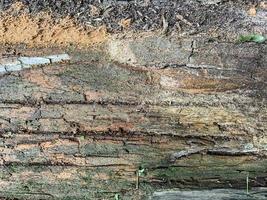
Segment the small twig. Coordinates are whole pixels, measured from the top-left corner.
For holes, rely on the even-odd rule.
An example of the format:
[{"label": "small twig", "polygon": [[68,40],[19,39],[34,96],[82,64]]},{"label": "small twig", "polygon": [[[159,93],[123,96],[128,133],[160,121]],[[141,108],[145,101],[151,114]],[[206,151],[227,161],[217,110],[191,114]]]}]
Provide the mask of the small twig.
[{"label": "small twig", "polygon": [[163,13],[162,18],[162,23],[163,27],[162,30],[162,34],[166,34],[168,32],[168,28],[169,26],[168,22],[165,17]]},{"label": "small twig", "polygon": [[249,194],[249,171],[246,178],[246,192],[248,196]]},{"label": "small twig", "polygon": [[138,191],[139,187],[139,171],[137,169],[136,174],[136,188]]},{"label": "small twig", "polygon": [[178,19],[186,24],[190,26],[193,26],[193,24],[184,18],[182,15],[178,14],[176,16],[177,20]]},{"label": "small twig", "polygon": [[140,166],[138,170],[136,172],[136,189],[138,190],[139,189],[140,181],[140,176],[144,176],[145,170],[146,169]]}]

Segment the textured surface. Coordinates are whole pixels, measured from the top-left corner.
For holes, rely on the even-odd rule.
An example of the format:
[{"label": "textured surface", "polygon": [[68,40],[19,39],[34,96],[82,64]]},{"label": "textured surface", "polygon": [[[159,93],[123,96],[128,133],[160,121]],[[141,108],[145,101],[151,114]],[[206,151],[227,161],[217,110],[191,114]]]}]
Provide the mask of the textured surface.
[{"label": "textured surface", "polygon": [[[219,0],[203,0],[199,1],[185,0],[135,0],[106,0],[102,1],[96,0],[85,0],[81,1],[69,0],[64,1],[48,0],[20,0],[25,6],[25,12],[35,15],[35,13],[51,11],[52,15],[57,18],[62,18],[69,16],[73,18],[80,23],[88,27],[98,27],[104,24],[110,32],[118,32],[129,29],[145,31],[151,31],[161,29],[165,31],[186,32],[218,32],[226,37],[228,33],[235,34],[239,32],[249,32],[257,31],[261,32],[266,31],[266,21],[265,16],[261,12],[266,8],[263,0],[229,0],[225,1]],[[250,16],[248,12],[249,8],[255,4],[259,12],[254,16]],[[3,10],[8,9],[12,3],[19,1],[17,0],[4,0]]]},{"label": "textured surface", "polygon": [[125,33],[129,35],[128,33],[151,32],[158,32],[164,35],[174,35],[180,38],[195,36],[205,37],[212,41],[236,41],[240,35],[245,35],[255,33],[266,35],[267,30],[266,9],[267,11],[266,1],[260,0],[237,0],[217,1],[167,0],[169,1],[155,0],[122,1],[110,0],[101,1],[97,0],[85,0],[81,1],[71,0],[62,1],[48,0],[6,0],[2,2],[0,14],[0,42],[10,44],[24,43],[33,46],[38,46],[64,45],[62,46],[75,45],[86,46],[105,41],[108,33]]}]

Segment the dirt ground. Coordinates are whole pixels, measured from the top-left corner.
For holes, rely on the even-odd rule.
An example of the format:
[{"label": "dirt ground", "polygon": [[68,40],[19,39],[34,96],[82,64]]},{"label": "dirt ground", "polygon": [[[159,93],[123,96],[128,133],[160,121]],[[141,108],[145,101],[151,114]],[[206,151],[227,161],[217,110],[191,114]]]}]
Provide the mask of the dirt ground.
[{"label": "dirt ground", "polygon": [[167,1],[163,0],[145,1],[102,1],[98,0],[68,1],[36,0],[28,1],[24,0],[22,1],[2,1],[1,7],[0,32],[0,43],[25,43],[31,45],[41,45],[45,46],[53,44],[75,44],[88,45],[103,42],[106,38],[107,34],[135,32],[158,32],[165,35],[177,35],[178,37],[201,36],[210,37],[211,40],[226,41],[232,41],[237,39],[238,35],[243,34],[259,33],[263,34],[267,32],[266,7],[266,2],[260,0],[246,1],[205,0],[193,1],[189,0],[183,1]]}]

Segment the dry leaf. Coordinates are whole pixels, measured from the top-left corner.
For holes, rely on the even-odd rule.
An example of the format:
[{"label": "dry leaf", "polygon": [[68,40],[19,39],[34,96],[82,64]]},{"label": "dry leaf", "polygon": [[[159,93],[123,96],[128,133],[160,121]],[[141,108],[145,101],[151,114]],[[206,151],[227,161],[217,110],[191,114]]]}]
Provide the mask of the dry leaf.
[{"label": "dry leaf", "polygon": [[256,16],[257,12],[257,11],[255,7],[251,7],[248,11],[248,15],[251,16]]},{"label": "dry leaf", "polygon": [[131,19],[129,18],[127,19],[122,19],[119,23],[119,25],[123,27],[124,28],[128,28],[131,24]]}]

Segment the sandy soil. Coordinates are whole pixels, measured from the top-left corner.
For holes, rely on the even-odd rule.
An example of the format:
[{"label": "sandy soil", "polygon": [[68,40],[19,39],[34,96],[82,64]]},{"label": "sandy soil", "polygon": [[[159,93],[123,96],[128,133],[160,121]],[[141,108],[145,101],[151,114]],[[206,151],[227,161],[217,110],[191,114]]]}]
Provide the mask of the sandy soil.
[{"label": "sandy soil", "polygon": [[105,27],[100,27],[93,29],[85,28],[76,24],[73,19],[67,17],[59,19],[55,19],[47,13],[41,12],[37,14],[33,17],[28,14],[24,11],[24,5],[21,3],[15,3],[7,10],[1,15],[0,24],[0,43],[7,44],[15,44],[22,43],[26,44],[30,46],[40,46],[63,45],[70,45],[70,44],[86,46],[96,44],[104,41],[106,37],[106,31]]}]

